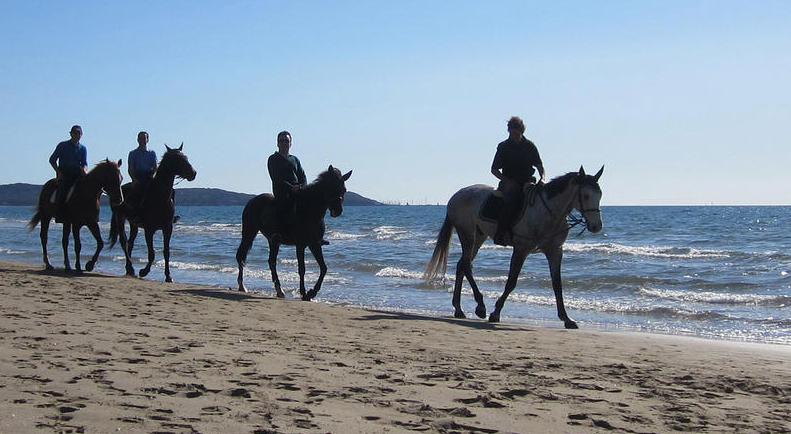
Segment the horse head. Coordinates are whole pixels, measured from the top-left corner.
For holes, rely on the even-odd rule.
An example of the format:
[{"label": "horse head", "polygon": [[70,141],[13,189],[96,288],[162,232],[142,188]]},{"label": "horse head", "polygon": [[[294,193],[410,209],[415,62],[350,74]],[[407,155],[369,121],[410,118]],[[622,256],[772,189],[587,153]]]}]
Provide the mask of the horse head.
[{"label": "horse head", "polygon": [[119,205],[123,200],[123,193],[121,187],[123,177],[120,170],[122,163],[120,159],[116,162],[106,159],[95,166],[89,173],[90,177],[96,179],[96,181],[101,188],[109,196],[111,205]]},{"label": "horse head", "polygon": [[171,148],[164,144],[167,150],[160,163],[158,171],[163,171],[163,173],[171,173],[192,182],[196,177],[197,172],[189,162],[188,157],[182,152],[183,148],[183,141],[178,148]]},{"label": "horse head", "polygon": [[588,230],[593,233],[597,233],[602,229],[603,225],[601,217],[600,202],[602,195],[602,191],[598,183],[604,169],[604,165],[594,176],[586,175],[583,167],[581,166],[576,178],[576,182],[578,185],[578,193],[574,206],[582,215]]},{"label": "horse head", "polygon": [[331,217],[337,217],[341,215],[343,210],[342,205],[346,191],[345,182],[350,178],[352,171],[342,175],[340,170],[330,165],[327,171],[318,177],[324,186],[323,191],[324,200],[330,211]]}]

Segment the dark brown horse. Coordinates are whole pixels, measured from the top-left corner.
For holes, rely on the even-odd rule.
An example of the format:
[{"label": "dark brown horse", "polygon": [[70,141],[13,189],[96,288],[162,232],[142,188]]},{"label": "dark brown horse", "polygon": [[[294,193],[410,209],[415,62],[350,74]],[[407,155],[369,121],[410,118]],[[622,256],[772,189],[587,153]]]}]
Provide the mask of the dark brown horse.
[{"label": "dark brown horse", "polygon": [[[88,173],[77,180],[73,190],[66,203],[66,214],[64,218],[62,244],[64,256],[64,265],[66,273],[71,271],[68,255],[68,246],[69,234],[73,234],[76,259],[75,269],[78,274],[82,272],[80,262],[81,243],[79,233],[82,226],[87,226],[96,241],[96,250],[90,261],[85,264],[86,271],[92,271],[104,244],[101,237],[98,224],[100,205],[100,197],[103,190],[108,194],[111,204],[121,203],[123,199],[121,188],[122,176],[120,172],[121,160],[116,163],[107,159],[98,164]],[[51,179],[42,187],[36,212],[28,224],[28,229],[32,231],[40,222],[40,236],[43,254],[43,260],[47,270],[53,269],[48,259],[47,245],[48,233],[50,222],[56,211],[57,205],[50,200],[57,189],[57,179]]]},{"label": "dark brown horse", "polygon": [[[153,179],[147,189],[137,210],[132,210],[126,202],[112,207],[112,215],[110,231],[110,247],[114,246],[118,237],[125,255],[127,275],[134,276],[134,270],[131,260],[131,256],[138,228],[143,227],[148,251],[148,264],[139,271],[139,276],[144,277],[148,275],[154,259],[153,235],[156,231],[161,230],[163,235],[163,254],[165,262],[165,282],[172,282],[169,265],[170,253],[170,241],[173,230],[175,207],[173,199],[173,186],[176,176],[191,181],[196,178],[196,171],[189,162],[187,156],[182,152],[183,144],[178,148],[170,148],[166,146],[166,151],[159,164]],[[130,182],[122,187],[127,198],[132,187]],[[130,230],[128,241],[125,232],[125,221],[129,221]]]},{"label": "dark brown horse", "polygon": [[[275,202],[272,194],[261,194],[251,199],[245,206],[242,216],[242,239],[236,255],[239,270],[237,281],[239,290],[247,292],[243,282],[243,272],[247,256],[255,238],[259,232],[267,238],[269,246],[269,257],[268,261],[274,286],[278,297],[284,297],[276,270],[277,256],[281,244],[295,245],[300,281],[300,293],[302,300],[310,300],[317,295],[327,271],[322,250],[322,242],[325,231],[324,218],[328,208],[332,217],[338,217],[343,211],[342,204],[346,190],[345,183],[351,175],[351,170],[344,175],[337,169],[330,165],[327,171],[322,173],[297,196],[295,217],[291,224],[290,233],[284,234],[284,239],[280,240],[273,236],[276,226]],[[309,248],[320,268],[320,275],[314,287],[310,292],[306,292],[304,283],[305,267],[305,247]]]}]

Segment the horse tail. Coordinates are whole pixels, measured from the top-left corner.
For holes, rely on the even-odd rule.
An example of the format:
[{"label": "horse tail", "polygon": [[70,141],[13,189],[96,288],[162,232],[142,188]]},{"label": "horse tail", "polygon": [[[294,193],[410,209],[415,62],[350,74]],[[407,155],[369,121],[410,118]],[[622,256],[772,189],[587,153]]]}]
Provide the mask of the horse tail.
[{"label": "horse tail", "polygon": [[110,222],[109,237],[108,235],[109,248],[110,250],[114,246],[118,238],[119,232],[116,215],[113,212]]},{"label": "horse tail", "polygon": [[444,278],[447,267],[447,261],[450,249],[452,236],[454,228],[447,214],[438,236],[433,254],[425,269],[423,277],[426,282],[430,282],[440,276]]},{"label": "horse tail", "polygon": [[28,231],[30,231],[34,230],[37,225],[41,222],[42,218],[42,213],[41,208],[42,207],[38,206],[36,208],[36,212],[27,225]]}]

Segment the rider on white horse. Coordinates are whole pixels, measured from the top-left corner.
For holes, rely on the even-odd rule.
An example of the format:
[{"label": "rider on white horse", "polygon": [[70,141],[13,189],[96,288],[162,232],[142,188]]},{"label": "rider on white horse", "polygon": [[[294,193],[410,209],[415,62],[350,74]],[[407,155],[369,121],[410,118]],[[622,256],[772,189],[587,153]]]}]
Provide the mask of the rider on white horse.
[{"label": "rider on white horse", "polygon": [[514,116],[509,119],[507,126],[509,134],[508,139],[498,144],[497,151],[491,167],[491,173],[500,180],[498,188],[504,195],[504,206],[498,222],[498,227],[494,240],[496,244],[505,246],[511,243],[511,228],[517,213],[521,209],[524,193],[524,186],[528,183],[535,184],[534,167],[537,169],[540,177],[539,182],[544,182],[544,168],[536,146],[533,142],[524,137],[525,127],[521,118]]}]

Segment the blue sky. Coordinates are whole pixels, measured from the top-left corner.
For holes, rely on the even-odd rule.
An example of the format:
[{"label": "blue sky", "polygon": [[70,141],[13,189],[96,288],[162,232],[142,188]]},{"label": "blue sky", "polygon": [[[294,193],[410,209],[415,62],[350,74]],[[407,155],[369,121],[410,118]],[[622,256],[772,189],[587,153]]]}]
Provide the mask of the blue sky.
[{"label": "blue sky", "polygon": [[348,189],[378,200],[417,203],[444,203],[458,188],[477,183],[495,184],[489,169],[497,143],[506,138],[505,122],[513,114],[526,121],[528,137],[539,147],[549,178],[584,166],[591,173],[605,164],[603,205],[791,204],[788,170],[791,154],[788,132],[791,116],[791,1],[396,1],[159,1],[153,2],[3,1],[0,19],[0,125],[5,133],[0,162],[0,184],[23,182],[41,184],[54,175],[46,160],[58,142],[67,139],[71,124],[82,124],[91,165],[106,157],[125,160],[140,130],[149,131],[152,147],[161,157],[165,144],[181,144],[199,173],[196,180],[178,187],[212,187],[248,193],[271,191],[264,160],[276,149],[276,134],[285,128],[293,134],[293,148],[311,180],[330,164],[354,172]]}]

